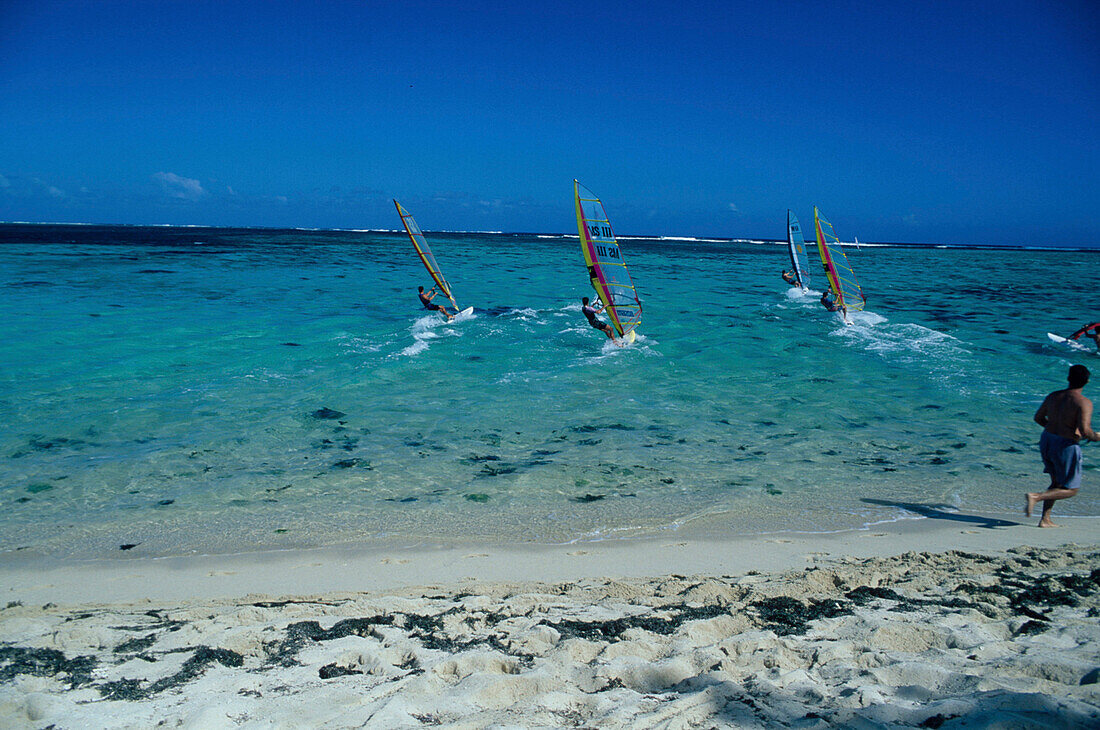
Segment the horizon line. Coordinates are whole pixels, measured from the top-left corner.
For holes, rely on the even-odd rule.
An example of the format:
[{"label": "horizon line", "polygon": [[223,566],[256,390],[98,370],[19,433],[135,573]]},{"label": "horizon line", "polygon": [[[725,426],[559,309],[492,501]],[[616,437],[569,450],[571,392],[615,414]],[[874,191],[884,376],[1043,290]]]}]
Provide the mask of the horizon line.
[{"label": "horizon line", "polygon": [[[115,223],[38,221],[0,221],[0,225],[19,226],[123,227],[127,228],[252,230],[397,234],[404,233],[404,229],[242,225]],[[974,243],[932,243],[910,242],[865,241],[859,242],[840,242],[841,246],[847,248],[874,248],[897,247],[1031,250],[1047,250],[1087,252],[1100,252],[1100,244],[1088,246],[1069,246],[1057,245]],[[615,237],[622,239],[694,243],[741,243],[786,245],[785,239],[707,236],[654,235],[623,233]],[[422,231],[428,233],[459,235],[479,235],[528,236],[579,239],[579,234],[527,231],[500,231],[433,229]],[[816,245],[811,241],[807,245]]]}]

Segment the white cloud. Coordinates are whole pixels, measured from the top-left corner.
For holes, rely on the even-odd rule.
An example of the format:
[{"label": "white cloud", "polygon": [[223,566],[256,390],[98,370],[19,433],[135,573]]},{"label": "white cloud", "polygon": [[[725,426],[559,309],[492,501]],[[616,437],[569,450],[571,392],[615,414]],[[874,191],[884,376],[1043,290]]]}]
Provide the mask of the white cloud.
[{"label": "white cloud", "polygon": [[206,192],[198,180],[186,178],[169,172],[158,172],[151,177],[160,184],[164,193],[173,198],[196,201],[205,196]]},{"label": "white cloud", "polygon": [[53,186],[38,178],[32,178],[33,183],[46,192],[50,196],[56,198],[64,198],[65,194],[62,190],[54,186]]},{"label": "white cloud", "polygon": [[739,208],[738,207],[735,203],[731,202],[729,204],[728,202],[728,207],[731,212],[739,212]]}]

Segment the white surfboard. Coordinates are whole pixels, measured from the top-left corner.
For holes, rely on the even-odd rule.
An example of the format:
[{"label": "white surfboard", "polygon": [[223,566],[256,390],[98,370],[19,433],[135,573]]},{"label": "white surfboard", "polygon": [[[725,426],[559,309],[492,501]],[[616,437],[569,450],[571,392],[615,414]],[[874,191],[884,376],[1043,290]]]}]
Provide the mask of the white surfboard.
[{"label": "white surfboard", "polygon": [[1047,332],[1047,335],[1050,340],[1056,343],[1066,345],[1074,349],[1082,351],[1088,351],[1091,349],[1082,343],[1077,341],[1068,339],[1052,333]]}]

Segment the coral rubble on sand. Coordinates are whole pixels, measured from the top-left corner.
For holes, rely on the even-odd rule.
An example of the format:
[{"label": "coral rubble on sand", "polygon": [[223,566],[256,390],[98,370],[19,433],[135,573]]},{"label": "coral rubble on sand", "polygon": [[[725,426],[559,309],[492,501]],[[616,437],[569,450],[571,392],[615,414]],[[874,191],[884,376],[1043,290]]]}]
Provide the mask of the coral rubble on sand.
[{"label": "coral rubble on sand", "polygon": [[561,727],[801,727],[1098,727],[1100,722],[1100,549],[1069,546],[1058,550],[1023,548],[992,556],[954,552],[867,559],[844,558],[778,575],[686,576],[544,584],[499,583],[312,598],[191,601],[181,605],[84,606],[78,609],[11,605],[0,611],[0,723],[6,727],[151,726],[163,721],[205,726],[292,722],[314,726],[390,728],[452,723]]}]

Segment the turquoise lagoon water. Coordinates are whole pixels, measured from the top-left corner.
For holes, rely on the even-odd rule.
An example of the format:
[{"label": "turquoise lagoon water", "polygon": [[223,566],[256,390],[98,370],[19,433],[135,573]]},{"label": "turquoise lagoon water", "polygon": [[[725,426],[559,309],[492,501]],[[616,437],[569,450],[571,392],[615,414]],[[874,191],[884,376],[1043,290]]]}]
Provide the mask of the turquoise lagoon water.
[{"label": "turquoise lagoon water", "polygon": [[[623,238],[621,244],[644,304],[644,319],[636,345],[619,350],[584,322],[578,298],[590,293],[576,237],[429,233],[429,240],[462,306],[475,306],[474,317],[449,324],[419,308],[415,286],[430,283],[403,233],[13,225],[0,227],[0,502],[0,549],[69,557],[117,554],[119,544],[137,544],[133,554],[162,555],[381,541],[412,545],[464,541],[559,542],[685,534],[734,534],[855,529],[885,521],[982,511],[1017,514],[1025,490],[1045,487],[1031,416],[1045,392],[1063,386],[1067,366],[1078,361],[1100,371],[1100,356],[1053,345],[1046,332],[1066,334],[1100,315],[1094,272],[1100,251],[864,247],[849,254],[869,296],[869,311],[845,327],[809,297],[792,296],[778,276],[787,263],[785,248],[771,243]],[[1057,508],[1064,515],[1100,515],[1100,477],[1090,462],[1082,494]]]}]

